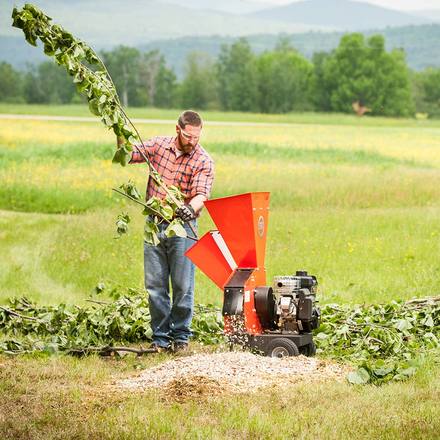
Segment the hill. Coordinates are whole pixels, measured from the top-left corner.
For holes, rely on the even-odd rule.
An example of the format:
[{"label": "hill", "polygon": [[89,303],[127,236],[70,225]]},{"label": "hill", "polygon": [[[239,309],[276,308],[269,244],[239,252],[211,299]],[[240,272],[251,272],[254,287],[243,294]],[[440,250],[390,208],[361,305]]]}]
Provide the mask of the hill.
[{"label": "hill", "polygon": [[[407,60],[410,67],[416,70],[420,70],[430,66],[440,67],[440,24],[432,25],[410,26],[380,30],[372,30],[363,32],[366,36],[379,33],[385,36],[388,50],[395,48],[403,48],[407,55]],[[143,51],[158,49],[164,54],[168,64],[172,66],[178,75],[182,75],[185,59],[188,53],[195,51],[205,52],[214,57],[218,55],[223,44],[231,44],[236,41],[237,37],[203,36],[201,37],[185,37],[177,39],[166,39],[151,42],[136,46]],[[47,59],[41,50],[36,50],[23,41],[22,37],[0,37],[0,61],[4,60],[19,68],[24,68],[27,63],[36,63]],[[307,32],[296,34],[283,34],[299,52],[310,58],[316,51],[332,51],[338,44],[343,32]],[[259,53],[273,48],[279,39],[279,35],[260,34],[247,37],[254,51]],[[97,48],[105,46],[96,45]]]},{"label": "hill", "polygon": [[368,3],[346,0],[306,0],[256,12],[249,14],[250,17],[282,22],[299,22],[310,25],[331,27],[343,30],[381,28],[414,24],[422,24],[433,21],[427,18],[377,6]]},{"label": "hill", "polygon": [[[408,65],[413,69],[420,70],[430,66],[440,67],[440,28],[440,24],[434,25],[408,26],[396,28],[390,28],[383,30],[371,30],[362,32],[367,36],[378,33],[384,35],[388,51],[394,48],[402,48],[406,51]],[[200,51],[208,53],[214,57],[218,55],[223,44],[232,44],[238,38],[226,37],[205,37],[197,38],[188,37],[180,39],[156,41],[139,47],[143,50],[159,49],[165,56],[170,65],[176,70],[177,74],[181,76],[186,55],[192,51]],[[344,32],[309,32],[297,34],[284,35],[298,51],[310,59],[315,52],[324,51],[328,52],[337,47]],[[260,52],[274,48],[280,37],[272,35],[253,35],[247,37],[254,51]]]},{"label": "hill", "polygon": [[412,14],[417,15],[417,16],[436,21],[436,22],[440,22],[440,9],[433,9],[429,10],[422,10],[412,11]]},{"label": "hill", "polygon": [[[185,0],[185,7],[193,9],[197,9],[226,12],[234,14],[244,14],[253,12],[273,6],[269,3],[258,2],[247,0],[222,0],[222,2],[202,0]],[[183,0],[163,0],[164,2],[174,4],[181,5]]]},{"label": "hill", "polygon": [[[177,38],[190,35],[195,36],[211,35],[236,36],[260,33],[263,28],[267,34],[283,32],[303,32],[311,29],[311,26],[306,26],[301,24],[273,22],[258,18],[229,14],[221,12],[191,9],[159,0],[126,0],[122,3],[118,0],[96,0],[92,2],[85,0],[62,0],[58,1],[46,0],[36,0],[32,2],[53,18],[55,22],[60,24],[76,35],[94,45],[108,46],[117,45],[136,45],[159,39],[170,38]],[[7,36],[20,36],[20,31],[11,27],[11,12],[15,4],[22,5],[26,1],[2,0],[2,6],[0,10],[0,35]]]}]

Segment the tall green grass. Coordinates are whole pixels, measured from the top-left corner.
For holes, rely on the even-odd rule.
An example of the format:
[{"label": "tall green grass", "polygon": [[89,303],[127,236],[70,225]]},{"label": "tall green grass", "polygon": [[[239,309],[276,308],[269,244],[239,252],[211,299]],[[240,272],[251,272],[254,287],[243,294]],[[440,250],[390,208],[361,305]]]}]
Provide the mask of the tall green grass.
[{"label": "tall green grass", "polygon": [[[438,222],[440,208],[358,209],[315,209],[273,208],[270,214],[266,264],[269,284],[274,275],[292,274],[297,270],[304,269],[317,276],[320,284],[319,299],[325,303],[331,302],[370,303],[421,296],[440,294],[440,270],[438,266],[440,227]],[[0,264],[0,300],[5,301],[8,297],[26,295],[48,303],[64,302],[77,303],[92,295],[98,282],[103,282],[110,288],[116,286],[143,286],[142,217],[136,209],[129,207],[134,221],[127,237],[116,239],[114,224],[117,209],[99,210],[85,214],[57,216],[44,214],[1,213],[1,245],[3,258]],[[222,295],[219,289],[202,274],[197,272],[196,302],[222,304]],[[203,231],[213,228],[210,219],[204,214],[199,229]]]},{"label": "tall green grass", "polygon": [[[214,197],[235,193],[254,191],[271,191],[273,206],[294,206],[300,209],[322,207],[346,208],[436,206],[440,197],[440,171],[432,164],[387,156],[376,152],[357,150],[331,149],[303,149],[274,146],[266,144],[218,143],[207,143],[207,147],[216,162],[216,177],[213,193]],[[128,179],[134,180],[144,192],[146,180],[146,167],[137,165],[122,169],[118,166],[102,166],[111,160],[113,147],[108,144],[84,142],[79,144],[30,146],[18,150],[0,149],[0,175],[2,182],[0,189],[0,208],[31,212],[62,213],[79,213],[94,209],[114,206],[121,201],[111,193],[111,187],[116,187]],[[38,178],[38,172],[46,172],[47,178]]]},{"label": "tall green grass", "polygon": [[[212,197],[218,197],[252,191],[269,191],[271,195],[271,210],[267,248],[268,283],[274,275],[292,273],[299,269],[307,269],[320,280],[320,299],[324,302],[373,302],[438,293],[440,277],[436,256],[440,255],[438,218],[440,207],[440,162],[436,152],[440,152],[440,131],[433,126],[408,128],[390,127],[377,118],[375,127],[354,128],[350,117],[342,117],[344,125],[287,128],[217,127],[207,129],[205,146],[216,161],[216,176]],[[136,206],[112,194],[111,189],[132,178],[144,192],[147,177],[145,165],[121,167],[110,165],[114,145],[93,126],[75,123],[32,123],[10,122],[0,136],[0,221],[0,248],[4,257],[0,262],[0,301],[15,295],[28,295],[43,302],[79,302],[92,293],[96,284],[143,286],[142,246],[142,218]],[[221,303],[221,293],[204,275],[197,273],[197,301]],[[131,235],[115,240],[114,217],[123,210],[132,213]],[[200,232],[215,227],[205,213],[200,220]],[[43,130],[38,142],[23,129]],[[321,119],[328,124],[335,123],[334,116]],[[144,126],[150,134],[159,127]],[[31,111],[42,112],[45,108],[38,107]]]}]

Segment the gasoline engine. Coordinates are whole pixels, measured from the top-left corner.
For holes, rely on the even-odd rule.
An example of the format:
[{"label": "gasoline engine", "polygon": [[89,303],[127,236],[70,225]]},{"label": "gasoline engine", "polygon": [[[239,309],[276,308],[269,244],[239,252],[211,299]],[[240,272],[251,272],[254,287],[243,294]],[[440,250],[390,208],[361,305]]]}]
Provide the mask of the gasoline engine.
[{"label": "gasoline engine", "polygon": [[297,271],[295,275],[275,277],[273,286],[266,285],[265,253],[269,207],[269,193],[250,193],[210,200],[205,205],[218,230],[209,231],[185,253],[223,292],[223,303],[224,331],[231,344],[240,344],[273,357],[296,356],[300,354],[312,357],[316,351],[311,332],[319,326],[320,312],[316,304],[317,279],[303,271]]},{"label": "gasoline engine", "polygon": [[[273,287],[257,287],[255,295],[256,312],[264,329],[262,334],[250,338],[249,345],[259,348],[269,356],[290,356],[300,354],[311,356],[315,354],[316,350],[310,333],[320,325],[320,311],[316,304],[317,280],[315,276],[309,276],[306,271],[297,271],[295,276],[278,276],[274,278]],[[284,339],[279,340],[280,336]]]}]

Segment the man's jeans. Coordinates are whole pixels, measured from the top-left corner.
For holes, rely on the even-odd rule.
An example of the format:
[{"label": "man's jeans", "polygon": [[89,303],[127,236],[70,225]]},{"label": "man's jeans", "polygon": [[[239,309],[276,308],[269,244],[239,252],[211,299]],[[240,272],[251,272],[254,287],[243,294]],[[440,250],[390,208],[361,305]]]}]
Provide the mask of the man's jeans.
[{"label": "man's jeans", "polygon": [[[164,231],[169,223],[159,224],[159,234],[160,244],[155,246],[144,243],[144,261],[145,287],[149,295],[149,304],[153,337],[153,342],[160,346],[168,346],[172,341],[179,342],[187,342],[192,333],[190,327],[193,313],[194,293],[194,264],[183,254],[195,243],[192,239],[177,237],[165,238]],[[184,224],[188,236],[194,236],[188,224]],[[172,293],[172,301],[170,297],[170,286],[169,279],[171,279]],[[193,227],[196,231],[196,221],[192,221]]]}]

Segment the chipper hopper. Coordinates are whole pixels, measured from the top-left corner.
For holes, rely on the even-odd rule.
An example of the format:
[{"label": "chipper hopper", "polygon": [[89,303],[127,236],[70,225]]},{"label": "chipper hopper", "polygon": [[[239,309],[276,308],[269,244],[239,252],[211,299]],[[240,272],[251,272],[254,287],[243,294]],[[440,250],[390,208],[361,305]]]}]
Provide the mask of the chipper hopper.
[{"label": "chipper hopper", "polygon": [[207,233],[187,251],[186,255],[223,291],[223,303],[224,331],[231,344],[241,344],[273,357],[294,356],[300,354],[313,356],[316,350],[312,337],[312,330],[318,327],[320,316],[319,308],[316,307],[316,295],[317,281],[315,276],[310,276],[304,271],[297,271],[295,275],[279,276],[275,277],[273,287],[266,285],[265,253],[269,210],[269,192],[255,192],[205,201],[205,205],[217,228]]}]

